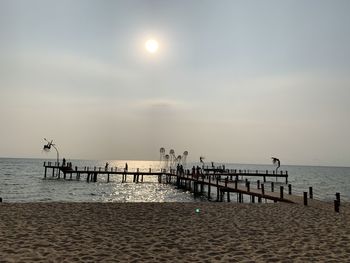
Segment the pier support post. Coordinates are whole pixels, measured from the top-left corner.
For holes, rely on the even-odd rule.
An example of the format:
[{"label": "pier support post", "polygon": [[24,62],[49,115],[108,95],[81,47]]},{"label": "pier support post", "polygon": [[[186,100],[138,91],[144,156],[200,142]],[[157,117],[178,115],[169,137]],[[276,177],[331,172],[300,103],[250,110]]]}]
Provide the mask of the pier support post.
[{"label": "pier support post", "polygon": [[219,188],[217,185],[217,201],[219,201],[219,197],[220,193]]},{"label": "pier support post", "polygon": [[230,202],[230,192],[227,192],[227,202]]},{"label": "pier support post", "polygon": [[238,185],[238,180],[236,178],[235,183],[235,189],[237,189]]},{"label": "pier support post", "polygon": [[336,195],[336,199],[338,202],[340,207],[340,193],[338,192],[334,195]]},{"label": "pier support post", "polygon": [[248,181],[246,182],[247,192],[250,192],[250,182]]},{"label": "pier support post", "polygon": [[261,196],[258,196],[258,203],[262,203],[262,199]]},{"label": "pier support post", "polygon": [[255,196],[253,195],[252,194],[251,199],[252,203],[255,203]]},{"label": "pier support post", "polygon": [[257,189],[260,189],[260,180],[257,180]]},{"label": "pier support post", "polygon": [[136,183],[139,183],[139,168],[137,168],[137,172],[135,176],[136,176]]},{"label": "pier support post", "polygon": [[220,202],[223,202],[224,197],[224,193],[225,193],[222,189],[220,192]]},{"label": "pier support post", "polygon": [[288,192],[290,196],[292,193],[292,185],[290,184],[288,184]]},{"label": "pier support post", "polygon": [[243,198],[242,193],[239,193],[239,203],[243,203]]},{"label": "pier support post", "polygon": [[271,192],[274,192],[274,182],[271,182]]},{"label": "pier support post", "polygon": [[286,175],[285,180],[286,184],[288,184],[288,171],[285,171],[285,177]]},{"label": "pier support post", "polygon": [[45,180],[47,176],[47,167],[45,166],[45,162],[44,164],[45,168],[44,175]]},{"label": "pier support post", "polygon": [[308,193],[307,192],[303,192],[304,204],[304,206],[307,206],[308,204],[307,195]]},{"label": "pier support post", "polygon": [[313,188],[311,187],[309,187],[309,198],[312,199],[313,199]]},{"label": "pier support post", "polygon": [[339,209],[340,203],[338,200],[334,200],[334,206],[335,212],[339,213]]},{"label": "pier support post", "polygon": [[211,193],[211,175],[208,176],[209,180],[209,183],[207,187],[208,187],[208,200],[209,200],[212,198],[210,197]]},{"label": "pier support post", "polygon": [[265,195],[264,186],[264,184],[261,184],[261,187],[262,195]]},{"label": "pier support post", "polygon": [[284,195],[283,197],[284,191],[284,187],[282,186],[280,186],[280,198],[283,199]]}]

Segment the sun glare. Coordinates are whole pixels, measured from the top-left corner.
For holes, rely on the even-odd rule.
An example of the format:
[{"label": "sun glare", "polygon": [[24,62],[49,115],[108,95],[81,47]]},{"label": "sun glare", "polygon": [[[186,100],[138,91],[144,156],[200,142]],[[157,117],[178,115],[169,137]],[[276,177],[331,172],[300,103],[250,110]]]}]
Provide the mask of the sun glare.
[{"label": "sun glare", "polygon": [[153,39],[150,39],[146,41],[145,46],[146,50],[150,53],[156,53],[159,47],[159,45],[157,41]]}]

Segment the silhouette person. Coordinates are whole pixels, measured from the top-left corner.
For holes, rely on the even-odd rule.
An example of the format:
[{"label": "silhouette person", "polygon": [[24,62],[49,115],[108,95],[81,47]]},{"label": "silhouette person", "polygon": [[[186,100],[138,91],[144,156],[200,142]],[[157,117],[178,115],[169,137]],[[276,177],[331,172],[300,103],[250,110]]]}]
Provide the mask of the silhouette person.
[{"label": "silhouette person", "polygon": [[280,160],[279,159],[275,157],[271,157],[273,164],[277,164],[276,173],[277,175],[277,172],[280,167]]}]

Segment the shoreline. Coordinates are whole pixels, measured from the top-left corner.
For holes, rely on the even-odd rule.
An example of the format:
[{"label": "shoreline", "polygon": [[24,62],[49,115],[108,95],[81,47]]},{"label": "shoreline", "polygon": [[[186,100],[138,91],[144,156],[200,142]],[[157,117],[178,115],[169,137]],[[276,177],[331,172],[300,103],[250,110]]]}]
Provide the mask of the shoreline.
[{"label": "shoreline", "polygon": [[[279,203],[275,204],[200,203],[62,203],[0,203],[0,243],[0,262],[47,262],[94,262],[98,261],[109,262],[250,262],[295,262],[311,261],[344,262],[350,260],[350,223],[350,203],[342,203],[340,213],[314,207],[305,207],[300,205]],[[195,211],[199,207],[199,214]]]}]

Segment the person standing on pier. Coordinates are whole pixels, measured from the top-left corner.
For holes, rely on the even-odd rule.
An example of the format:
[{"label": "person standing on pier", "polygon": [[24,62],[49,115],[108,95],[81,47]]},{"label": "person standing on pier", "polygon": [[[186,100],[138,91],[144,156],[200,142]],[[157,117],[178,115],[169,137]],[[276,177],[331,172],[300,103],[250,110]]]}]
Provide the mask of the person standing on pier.
[{"label": "person standing on pier", "polygon": [[125,166],[125,170],[127,173],[128,169],[128,164],[126,162]]},{"label": "person standing on pier", "polygon": [[62,160],[62,166],[65,166],[66,164],[66,159],[64,157]]},{"label": "person standing on pier", "polygon": [[184,173],[184,170],[183,165],[180,165],[179,169],[180,173],[180,175],[182,175],[183,177]]},{"label": "person standing on pier", "polygon": [[196,178],[198,179],[201,172],[201,169],[198,165],[196,168]]},{"label": "person standing on pier", "polygon": [[108,169],[109,164],[110,163],[106,162],[105,167],[105,171],[109,170]]},{"label": "person standing on pier", "polygon": [[277,164],[276,173],[277,175],[278,170],[280,167],[280,160],[279,159],[275,157],[271,157],[273,164]]},{"label": "person standing on pier", "polygon": [[180,174],[180,164],[177,164],[177,169],[176,173],[177,175]]}]

